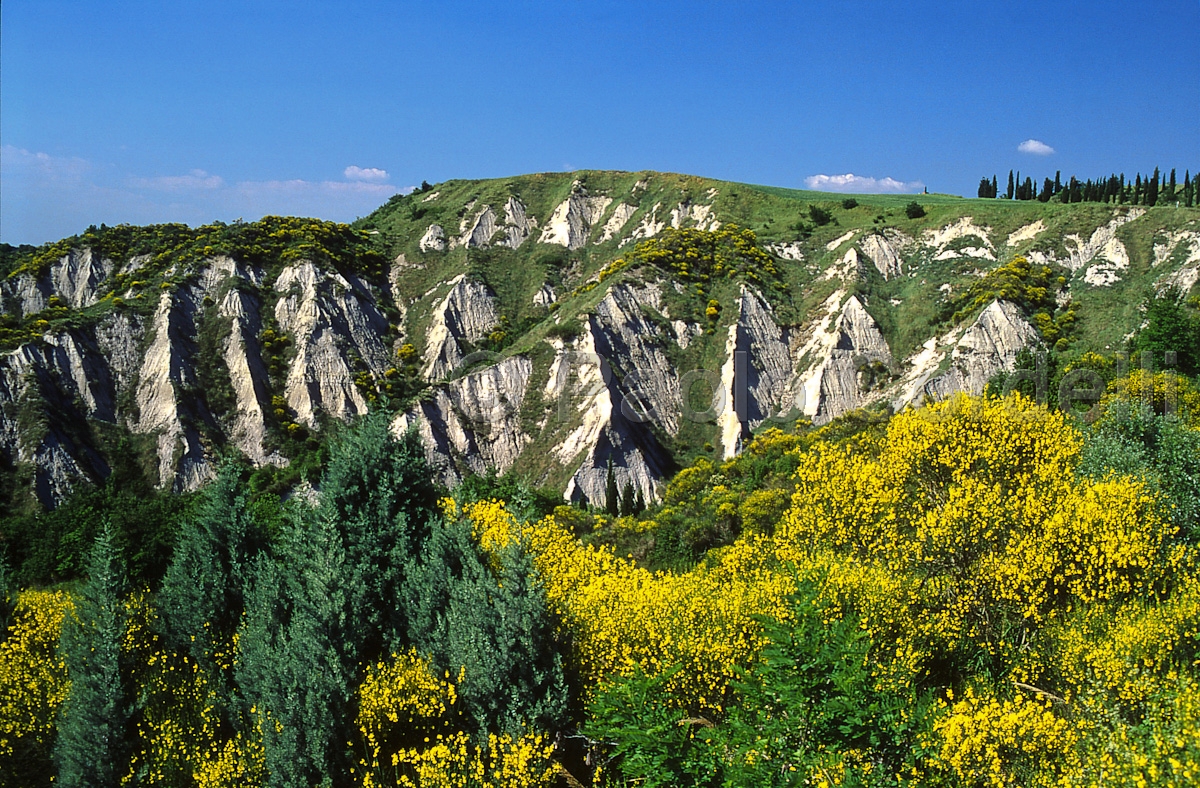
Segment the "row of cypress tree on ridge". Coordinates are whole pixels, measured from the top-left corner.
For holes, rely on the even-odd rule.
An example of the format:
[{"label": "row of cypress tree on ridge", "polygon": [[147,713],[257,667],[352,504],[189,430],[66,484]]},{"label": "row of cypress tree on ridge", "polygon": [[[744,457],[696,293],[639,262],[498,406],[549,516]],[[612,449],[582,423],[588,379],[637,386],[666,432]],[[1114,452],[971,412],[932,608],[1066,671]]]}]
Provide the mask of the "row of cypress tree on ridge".
[{"label": "row of cypress tree on ridge", "polygon": [[1046,202],[1053,200],[1062,203],[1098,202],[1147,206],[1152,207],[1160,203],[1164,204],[1177,203],[1190,208],[1200,202],[1200,188],[1186,169],[1182,183],[1178,182],[1176,169],[1172,168],[1167,176],[1156,167],[1151,175],[1136,174],[1130,182],[1123,173],[1082,181],[1073,176],[1064,182],[1060,171],[1056,171],[1054,178],[1044,177],[1040,191],[1035,180],[1027,176],[1022,180],[1020,171],[1010,170],[1006,190],[1001,194],[997,176],[981,178],[977,194],[978,198],[999,198],[1003,199]]}]

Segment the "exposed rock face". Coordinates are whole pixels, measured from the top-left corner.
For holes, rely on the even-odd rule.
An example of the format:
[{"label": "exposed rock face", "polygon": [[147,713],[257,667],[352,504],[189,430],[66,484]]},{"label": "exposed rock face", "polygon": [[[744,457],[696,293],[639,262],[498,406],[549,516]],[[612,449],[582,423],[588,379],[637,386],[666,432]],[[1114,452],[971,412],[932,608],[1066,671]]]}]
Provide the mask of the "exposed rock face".
[{"label": "exposed rock face", "polygon": [[1121,241],[1116,238],[1116,230],[1123,225],[1135,220],[1145,214],[1145,209],[1133,208],[1124,213],[1117,215],[1106,225],[1096,229],[1086,242],[1074,234],[1065,236],[1069,251],[1069,258],[1060,263],[1072,271],[1076,271],[1087,266],[1098,256],[1103,256],[1113,264],[1119,259],[1124,259],[1126,266],[1128,262],[1128,255]]},{"label": "exposed rock face", "polygon": [[686,201],[680,203],[676,208],[672,209],[670,223],[672,227],[678,229],[690,220],[696,229],[707,230],[717,230],[722,224],[717,219],[710,205],[694,204]]},{"label": "exposed rock face", "polygon": [[721,370],[717,421],[724,455],[728,459],[740,451],[742,443],[752,429],[767,419],[789,409],[785,402],[792,370],[786,333],[776,324],[770,307],[758,293],[743,287],[738,301],[736,319],[729,327],[726,345],[726,361]]},{"label": "exposed rock face", "polygon": [[925,392],[936,399],[943,399],[956,392],[963,391],[977,395],[982,393],[988,381],[1000,370],[1013,370],[1018,351],[1030,347],[1041,347],[1041,342],[1036,331],[1024,318],[1018,306],[1006,301],[993,301],[980,315],[974,324],[964,332],[954,345],[949,370],[939,377],[929,381],[924,387]]},{"label": "exposed rock face", "polygon": [[[226,258],[175,261],[160,291],[163,273],[147,256],[111,262],[83,249],[51,262],[38,274],[0,279],[0,297],[22,330],[7,337],[39,336],[0,356],[0,452],[33,478],[36,492],[48,504],[108,472],[96,425],[153,435],[154,474],[163,487],[187,491],[211,477],[216,449],[232,446],[257,465],[286,462],[270,448],[282,421],[318,428],[327,419],[349,419],[366,411],[369,387],[396,378],[392,347],[415,343],[428,395],[394,423],[417,429],[441,480],[452,485],[467,473],[513,470],[564,483],[567,498],[605,504],[609,463],[620,489],[630,483],[648,500],[656,500],[670,457],[659,441],[710,440],[728,458],[773,418],[807,417],[819,425],[856,408],[885,400],[897,407],[964,391],[978,393],[998,370],[1011,368],[1020,349],[1039,345],[1037,333],[1013,304],[993,302],[973,321],[928,338],[909,358],[898,363],[868,310],[884,309],[891,327],[930,316],[920,299],[951,299],[1003,253],[1057,265],[1059,211],[1000,236],[965,215],[911,236],[891,227],[864,227],[766,246],[788,273],[769,289],[731,289],[731,280],[669,277],[653,266],[632,266],[601,282],[597,272],[613,258],[613,247],[656,236],[669,226],[715,229],[728,217],[710,204],[718,192],[645,179],[625,194],[592,195],[577,182],[559,205],[533,201],[546,191],[508,185],[510,197],[463,203],[469,191],[453,185],[454,205],[435,192],[414,199],[431,203],[428,220],[400,219],[413,237],[383,238],[396,256],[385,278],[372,259],[370,283],[322,264],[292,262],[270,283],[260,269]],[[1184,216],[1159,229],[1152,250],[1129,249],[1116,235],[1122,225],[1143,215],[1136,207],[1103,214],[1106,225],[1063,238],[1075,287],[1120,285],[1135,274],[1160,289],[1200,282],[1200,231]],[[519,352],[545,341],[556,349],[547,380],[540,351],[490,359],[487,367],[462,376],[464,356],[500,326],[501,303],[508,319],[531,330],[510,347]],[[462,273],[464,249],[509,248],[504,262],[538,267],[495,285],[502,298]],[[696,312],[708,297],[720,298],[733,323],[716,335]],[[584,326],[577,340],[544,339],[549,312]],[[62,310],[46,311],[47,324],[23,319],[55,305],[83,309],[100,303],[74,323],[60,322]],[[429,321],[423,335],[400,336],[383,315]],[[583,253],[556,256],[534,251],[530,238]],[[805,288],[814,285],[832,296],[810,309]],[[289,340],[263,349],[267,327]],[[1130,265],[1151,253],[1153,269],[1148,275]],[[101,299],[117,288],[125,306]],[[216,350],[201,360],[200,346]]]},{"label": "exposed rock face", "polygon": [[112,272],[113,262],[106,259],[98,259],[90,248],[77,252],[73,252],[57,261],[51,268],[50,277],[54,291],[69,305],[76,308],[89,306],[97,302],[100,297],[99,287]]},{"label": "exposed rock face", "polygon": [[569,352],[560,342],[544,393],[545,399],[560,404],[559,417],[567,417],[568,423],[576,425],[553,450],[558,460],[569,467],[579,463],[564,492],[565,499],[603,505],[606,501],[607,477],[610,462],[619,490],[629,484],[648,501],[659,501],[658,485],[664,474],[664,453],[644,424],[629,417],[636,417],[636,409],[624,407],[624,397],[608,362],[597,351],[595,320],[589,320],[582,337]]},{"label": "exposed rock face", "polygon": [[231,331],[225,342],[223,356],[234,392],[236,403],[230,437],[231,442],[256,464],[285,464],[285,460],[275,452],[269,457],[264,448],[266,433],[265,411],[271,401],[268,386],[269,375],[259,350],[258,337],[262,330],[259,314],[261,306],[258,298],[237,288],[230,288],[219,302],[220,314],[231,321]]},{"label": "exposed rock face", "polygon": [[572,250],[580,248],[585,245],[592,228],[598,222],[613,200],[607,196],[588,196],[578,186],[578,181],[572,194],[555,209],[540,237],[539,242],[564,246]]},{"label": "exposed rock face", "polygon": [[521,356],[514,356],[492,366],[439,386],[432,397],[396,419],[392,427],[398,433],[414,425],[421,437],[430,464],[435,468],[440,481],[447,485],[457,484],[467,473],[485,474],[491,468],[502,474],[511,467],[530,439],[522,430],[519,416],[532,370],[532,362]]},{"label": "exposed rock face", "polygon": [[77,308],[90,306],[101,298],[100,287],[112,272],[114,267],[112,261],[98,258],[90,248],[75,250],[54,261],[40,277],[24,274],[4,282],[0,290],[5,297],[15,300],[22,316],[38,313],[50,305],[50,296],[56,296],[61,305]]},{"label": "exposed rock face", "polygon": [[281,296],[275,306],[275,318],[281,330],[292,338],[295,355],[288,372],[285,397],[297,423],[313,428],[318,426],[318,412],[324,412],[339,421],[367,412],[367,402],[354,384],[355,372],[366,371],[381,377],[388,366],[389,354],[382,340],[388,325],[365,284],[356,278],[318,269],[310,261],[283,269],[273,287]]},{"label": "exposed rock face", "polygon": [[419,247],[422,252],[437,251],[442,251],[446,249],[445,229],[440,225],[436,224],[431,224],[422,237],[419,242]]},{"label": "exposed rock face", "polygon": [[464,219],[464,226],[461,236],[451,243],[451,247],[464,246],[471,248],[479,248],[488,246],[497,229],[496,216],[490,205],[484,205],[470,221]]},{"label": "exposed rock face", "polygon": [[801,262],[805,259],[801,246],[798,242],[793,242],[789,243],[780,243],[770,244],[766,246],[767,251],[781,259]]},{"label": "exposed rock face", "polygon": [[888,228],[881,232],[868,234],[860,243],[863,254],[868,258],[886,281],[904,274],[904,266],[902,252],[913,244],[912,240],[898,231]]},{"label": "exposed rock face", "polygon": [[851,282],[857,281],[862,264],[857,249],[850,247],[846,253],[827,268],[820,278]]},{"label": "exposed rock face", "polygon": [[[994,252],[994,247],[990,239],[991,227],[981,227],[975,224],[972,217],[964,217],[939,229],[932,229],[925,232],[923,238],[925,244],[935,248],[938,254],[945,252],[950,244],[963,238],[976,237],[981,241],[982,246],[973,248]],[[987,256],[980,252],[966,256]],[[989,259],[995,259],[993,254]]]},{"label": "exposed rock face", "polygon": [[1007,247],[1014,247],[1023,242],[1032,240],[1039,234],[1045,230],[1046,226],[1042,219],[1036,221],[1020,228],[1009,235],[1006,241]]},{"label": "exposed rock face", "polygon": [[43,504],[50,506],[73,491],[81,479],[108,473],[105,460],[70,427],[87,417],[111,422],[115,417],[111,382],[103,357],[86,336],[75,332],[43,336],[42,341],[28,344],[0,356],[0,447],[10,460],[32,464],[34,492]]},{"label": "exposed rock face", "polygon": [[536,220],[527,214],[525,206],[520,200],[515,197],[510,196],[505,205],[505,216],[504,237],[499,241],[500,245],[516,249],[529,238],[532,232],[537,226]]},{"label": "exposed rock face", "polygon": [[620,246],[624,246],[629,243],[650,238],[661,232],[667,226],[666,222],[658,219],[658,212],[661,207],[661,203],[655,203],[653,207],[643,215],[641,222],[636,226],[629,236],[621,241]]},{"label": "exposed rock face", "polygon": [[619,235],[625,225],[637,210],[636,206],[625,203],[620,203],[613,210],[609,218],[603,226],[601,234],[596,240],[595,244],[601,244]]},{"label": "exposed rock face", "polygon": [[854,237],[857,231],[851,230],[826,244],[826,250],[832,252]]},{"label": "exposed rock face", "polygon": [[435,310],[427,333],[425,378],[432,381],[446,378],[462,362],[463,354],[460,340],[476,342],[487,336],[499,323],[499,318],[492,295],[485,285],[466,279],[463,274],[450,281],[451,289],[439,306]]},{"label": "exposed rock face", "polygon": [[887,370],[894,364],[891,352],[876,323],[856,296],[851,296],[842,304],[843,293],[839,291],[830,296],[823,305],[824,315],[817,322],[797,354],[799,372],[794,403],[816,424],[822,424],[879,398],[882,393],[863,389],[863,371],[872,368]]},{"label": "exposed rock face", "polygon": [[157,434],[158,475],[160,484],[178,491],[193,490],[212,477],[213,471],[197,430],[189,423],[197,419],[209,420],[209,414],[202,410],[198,412],[180,401],[177,390],[197,387],[198,383],[190,359],[195,357],[194,335],[197,304],[190,289],[174,294],[163,292],[149,329],[154,338],[146,351],[139,373],[136,394],[138,417],[134,432]]},{"label": "exposed rock face", "polygon": [[625,284],[614,286],[597,306],[594,321],[596,351],[627,373],[623,385],[628,401],[668,433],[674,435],[678,432],[681,406],[678,375],[664,351],[657,328],[643,315],[633,288]]}]

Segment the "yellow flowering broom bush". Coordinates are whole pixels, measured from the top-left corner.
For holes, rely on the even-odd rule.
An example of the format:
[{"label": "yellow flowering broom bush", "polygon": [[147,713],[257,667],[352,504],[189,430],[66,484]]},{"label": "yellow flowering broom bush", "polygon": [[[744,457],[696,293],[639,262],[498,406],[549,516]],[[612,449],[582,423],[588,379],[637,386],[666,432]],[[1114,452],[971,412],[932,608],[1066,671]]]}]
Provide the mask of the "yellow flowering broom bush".
[{"label": "yellow flowering broom bush", "polygon": [[55,718],[69,690],[66,666],[57,649],[63,618],[73,605],[67,592],[27,590],[19,594],[7,636],[0,644],[0,777],[5,784],[30,785],[48,782],[48,770],[55,734]]}]

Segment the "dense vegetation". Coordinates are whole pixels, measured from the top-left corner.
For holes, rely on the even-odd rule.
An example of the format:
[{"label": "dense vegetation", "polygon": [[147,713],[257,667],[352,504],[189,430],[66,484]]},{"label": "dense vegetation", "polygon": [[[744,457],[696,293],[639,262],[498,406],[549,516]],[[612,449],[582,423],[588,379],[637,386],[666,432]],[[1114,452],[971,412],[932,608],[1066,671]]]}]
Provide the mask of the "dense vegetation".
[{"label": "dense vegetation", "polygon": [[1200,776],[1200,553],[1200,392],[1186,377],[1140,371],[1111,381],[1086,421],[1020,396],[955,399],[898,415],[857,413],[819,429],[767,430],[731,462],[699,461],[670,482],[664,503],[625,517],[558,507],[513,480],[477,479],[438,500],[415,439],[392,437],[382,411],[344,433],[325,464],[320,497],[262,507],[231,463],[183,514],[164,569],[156,570],[114,526],[92,522],[82,554],[86,580],[65,586],[24,588],[5,571],[0,650],[0,770],[4,784],[362,786],[643,785],[1185,785]]}]

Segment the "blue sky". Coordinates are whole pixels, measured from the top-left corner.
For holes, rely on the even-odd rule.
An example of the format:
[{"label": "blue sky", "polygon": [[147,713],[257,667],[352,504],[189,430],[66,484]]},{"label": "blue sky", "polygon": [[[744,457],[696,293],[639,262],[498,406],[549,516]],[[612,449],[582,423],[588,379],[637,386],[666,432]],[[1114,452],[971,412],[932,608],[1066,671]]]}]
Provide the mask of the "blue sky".
[{"label": "blue sky", "polygon": [[1200,4],[1195,0],[1128,2],[701,2],[255,2],[79,2],[4,0],[0,16],[0,241],[35,244],[79,232],[92,223],[207,222],[276,213],[351,220],[423,180],[490,177],[575,168],[673,171],[769,185],[857,190],[928,190],[973,195],[980,176],[1017,168],[1038,178],[1058,170],[1083,177],[1164,167],[1200,168]]}]

